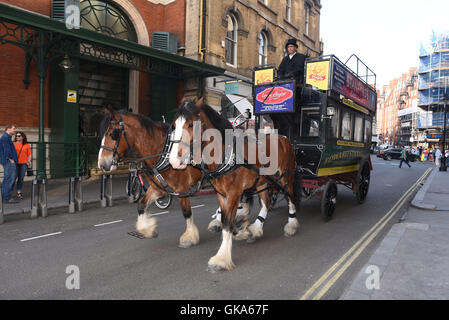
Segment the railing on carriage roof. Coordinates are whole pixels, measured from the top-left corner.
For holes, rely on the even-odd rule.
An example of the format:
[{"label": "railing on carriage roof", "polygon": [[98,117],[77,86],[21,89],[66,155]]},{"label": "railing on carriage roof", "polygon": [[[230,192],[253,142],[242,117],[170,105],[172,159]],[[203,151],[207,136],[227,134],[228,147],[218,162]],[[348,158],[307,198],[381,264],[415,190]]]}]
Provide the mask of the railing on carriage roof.
[{"label": "railing on carriage roof", "polygon": [[[47,179],[81,176],[86,176],[89,174],[88,165],[89,161],[88,156],[88,149],[89,147],[87,142],[43,142],[43,149],[45,153],[45,172]],[[38,142],[27,142],[30,144],[32,153],[32,165],[33,177],[37,177],[38,165]],[[3,171],[0,172],[0,177],[3,178]]]}]

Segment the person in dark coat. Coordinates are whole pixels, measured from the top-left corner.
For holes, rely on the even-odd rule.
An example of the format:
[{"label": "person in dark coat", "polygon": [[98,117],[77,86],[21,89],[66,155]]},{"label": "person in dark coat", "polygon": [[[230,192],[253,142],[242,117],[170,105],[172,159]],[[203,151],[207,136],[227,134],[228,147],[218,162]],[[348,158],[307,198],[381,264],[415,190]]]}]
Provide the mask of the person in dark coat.
[{"label": "person in dark coat", "polygon": [[[304,86],[304,82],[305,62],[306,56],[297,52],[298,47],[296,39],[289,39],[287,42],[285,47],[288,54],[284,58],[279,66],[278,71],[278,78],[281,80],[293,79],[296,80],[296,86]],[[273,122],[274,128],[278,130],[278,135],[288,136],[290,128],[292,124],[290,120],[291,116],[284,114],[271,114],[270,116]]]},{"label": "person in dark coat", "polygon": [[304,77],[305,63],[306,55],[301,54],[297,52],[298,47],[296,39],[289,39],[286,45],[286,50],[288,54],[284,58],[279,66],[278,71],[278,77],[281,79],[295,79],[298,86],[304,84]]}]

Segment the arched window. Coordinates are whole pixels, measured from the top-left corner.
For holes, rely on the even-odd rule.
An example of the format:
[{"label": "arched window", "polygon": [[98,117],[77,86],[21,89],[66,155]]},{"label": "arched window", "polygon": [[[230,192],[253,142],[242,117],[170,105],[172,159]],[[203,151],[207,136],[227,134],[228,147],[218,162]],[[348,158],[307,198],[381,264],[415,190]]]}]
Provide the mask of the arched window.
[{"label": "arched window", "polygon": [[227,30],[226,35],[225,52],[226,62],[234,66],[238,65],[237,64],[237,22],[234,16],[232,15],[227,15],[226,19],[227,21]]},{"label": "arched window", "polygon": [[267,63],[267,48],[268,42],[266,33],[262,31],[259,35],[259,65],[266,65]]},{"label": "arched window", "polygon": [[80,9],[81,27],[101,33],[114,37],[134,42],[137,42],[137,34],[130,20],[118,7],[107,1],[89,0],[85,0],[80,3]]}]

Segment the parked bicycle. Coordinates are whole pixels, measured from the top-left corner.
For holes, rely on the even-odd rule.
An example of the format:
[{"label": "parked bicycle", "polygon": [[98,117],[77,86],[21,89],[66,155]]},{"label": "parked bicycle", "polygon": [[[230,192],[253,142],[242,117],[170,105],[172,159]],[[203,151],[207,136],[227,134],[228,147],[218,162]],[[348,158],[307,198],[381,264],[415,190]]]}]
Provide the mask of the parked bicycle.
[{"label": "parked bicycle", "polygon": [[[144,171],[143,168],[143,162],[129,162],[129,173],[128,180],[126,184],[126,192],[132,199],[134,203],[138,202],[142,196],[148,189],[143,178]],[[171,205],[172,201],[172,195],[168,194],[160,198],[155,201],[156,206],[161,209],[167,209]]]}]

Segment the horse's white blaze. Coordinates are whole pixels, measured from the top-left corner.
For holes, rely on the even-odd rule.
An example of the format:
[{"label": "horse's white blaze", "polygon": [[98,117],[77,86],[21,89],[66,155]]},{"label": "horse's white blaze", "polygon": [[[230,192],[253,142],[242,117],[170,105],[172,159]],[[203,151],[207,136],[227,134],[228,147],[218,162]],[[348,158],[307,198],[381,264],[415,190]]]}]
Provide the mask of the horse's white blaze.
[{"label": "horse's white blaze", "polygon": [[100,164],[102,157],[103,148],[101,146],[103,146],[105,142],[105,136],[106,138],[105,134],[102,139],[100,147],[98,156],[98,160],[97,165],[100,169]]},{"label": "horse's white blaze", "polygon": [[[180,168],[182,164],[180,159],[178,155],[179,151],[179,143],[174,143],[171,150],[169,158],[170,163],[175,169]],[[173,139],[177,141],[181,140],[183,131],[183,127],[186,121],[187,120],[183,117],[179,117],[175,122],[175,128],[174,135]]]},{"label": "horse's white blaze", "polygon": [[209,260],[209,266],[219,266],[224,269],[229,270],[233,269],[235,266],[232,261],[232,232],[223,230],[222,233],[223,237],[221,245],[219,250],[216,255]]}]

